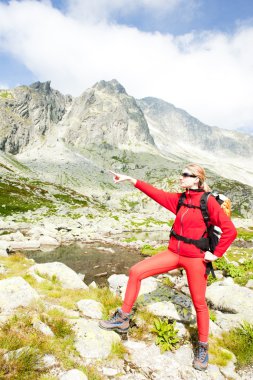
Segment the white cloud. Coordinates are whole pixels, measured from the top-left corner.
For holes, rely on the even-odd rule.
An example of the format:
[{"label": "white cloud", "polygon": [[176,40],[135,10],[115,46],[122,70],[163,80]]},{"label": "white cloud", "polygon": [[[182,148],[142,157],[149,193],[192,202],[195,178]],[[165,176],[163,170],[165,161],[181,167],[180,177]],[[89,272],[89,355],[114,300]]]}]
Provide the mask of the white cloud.
[{"label": "white cloud", "polygon": [[[0,48],[12,54],[42,81],[51,79],[53,87],[63,92],[77,95],[101,79],[108,80],[116,78],[125,86],[128,93],[136,97],[153,96],[159,97],[184,109],[207,124],[228,128],[235,128],[241,126],[253,125],[253,27],[241,25],[232,36],[219,33],[190,34],[178,37],[167,34],[141,32],[137,29],[110,23],[105,21],[94,23],[77,20],[67,13],[63,15],[60,11],[52,8],[50,2],[24,1],[18,2],[12,1],[9,6],[0,3]],[[150,0],[150,6],[156,2]],[[118,0],[123,4],[125,0]]]},{"label": "white cloud", "polygon": [[126,0],[98,0],[94,1],[86,0],[66,0],[67,13],[73,17],[80,20],[98,21],[112,19],[117,15],[127,15],[143,10],[147,12],[154,12],[160,14],[167,14],[172,12],[178,8],[183,4],[191,3],[195,3],[197,0]]},{"label": "white cloud", "polygon": [[8,85],[4,83],[0,83],[0,90],[4,89],[8,89],[10,87]]}]

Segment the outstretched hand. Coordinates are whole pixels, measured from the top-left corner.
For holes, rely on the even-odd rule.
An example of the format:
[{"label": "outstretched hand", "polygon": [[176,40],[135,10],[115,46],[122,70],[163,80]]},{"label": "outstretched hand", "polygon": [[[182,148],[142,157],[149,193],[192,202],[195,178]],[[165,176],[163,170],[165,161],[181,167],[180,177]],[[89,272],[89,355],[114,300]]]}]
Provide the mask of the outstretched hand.
[{"label": "outstretched hand", "polygon": [[129,176],[122,174],[114,172],[110,170],[109,171],[112,175],[113,173],[113,177],[114,183],[125,182],[123,181],[128,181],[134,184],[136,184],[136,180],[133,178]]}]

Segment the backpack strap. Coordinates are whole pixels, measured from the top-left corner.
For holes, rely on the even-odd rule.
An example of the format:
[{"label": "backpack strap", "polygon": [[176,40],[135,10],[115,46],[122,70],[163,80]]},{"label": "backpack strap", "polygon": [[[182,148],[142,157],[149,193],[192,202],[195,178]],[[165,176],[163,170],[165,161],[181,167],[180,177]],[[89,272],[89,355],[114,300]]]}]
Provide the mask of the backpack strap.
[{"label": "backpack strap", "polygon": [[182,205],[183,205],[186,198],[186,194],[184,191],[180,196],[179,200],[178,201],[176,212],[176,214],[177,214]]},{"label": "backpack strap", "polygon": [[211,192],[205,192],[202,196],[200,200],[200,209],[205,223],[208,230],[208,223],[210,219],[209,216],[207,204],[209,198],[211,194]]}]

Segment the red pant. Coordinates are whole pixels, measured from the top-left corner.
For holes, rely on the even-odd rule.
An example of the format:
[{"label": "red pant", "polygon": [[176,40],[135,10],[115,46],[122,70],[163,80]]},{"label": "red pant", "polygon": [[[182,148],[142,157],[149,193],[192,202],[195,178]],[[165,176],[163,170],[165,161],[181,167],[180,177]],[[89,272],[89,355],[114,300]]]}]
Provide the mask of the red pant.
[{"label": "red pant", "polygon": [[207,342],[209,329],[209,313],[205,298],[206,287],[207,285],[206,265],[202,258],[192,258],[181,256],[170,251],[166,250],[154,256],[144,260],[136,264],[130,268],[129,277],[124,301],[121,309],[128,314],[131,310],[133,305],[138,296],[142,279],[155,275],[167,272],[176,268],[183,267],[186,271],[189,288],[197,316],[197,321],[199,336],[199,340],[202,342]]}]

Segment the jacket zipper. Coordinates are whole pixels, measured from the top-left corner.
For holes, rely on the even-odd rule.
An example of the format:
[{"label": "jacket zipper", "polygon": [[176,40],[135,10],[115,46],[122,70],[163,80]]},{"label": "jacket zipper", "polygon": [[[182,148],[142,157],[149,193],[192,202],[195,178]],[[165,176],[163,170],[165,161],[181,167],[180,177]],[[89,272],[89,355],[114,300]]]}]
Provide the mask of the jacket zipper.
[{"label": "jacket zipper", "polygon": [[[182,222],[184,217],[187,213],[189,210],[189,208],[187,208],[185,212],[181,215],[180,222],[181,223],[180,230],[180,235],[184,234],[183,233],[183,227]],[[192,201],[189,190],[188,189],[189,200],[189,204],[193,203],[192,202]],[[178,244],[178,250],[177,248],[178,254],[179,254],[181,242],[179,239]]]}]

